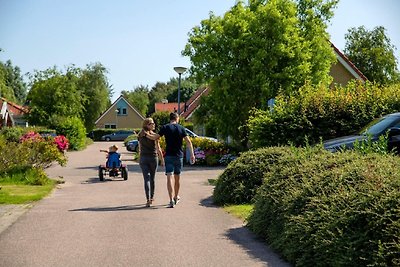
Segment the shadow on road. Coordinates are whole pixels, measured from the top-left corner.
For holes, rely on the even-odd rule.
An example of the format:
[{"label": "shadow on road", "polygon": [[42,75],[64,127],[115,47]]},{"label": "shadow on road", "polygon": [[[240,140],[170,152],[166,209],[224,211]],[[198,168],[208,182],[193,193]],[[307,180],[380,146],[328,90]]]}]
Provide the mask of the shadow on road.
[{"label": "shadow on road", "polygon": [[125,181],[122,177],[106,178],[104,178],[104,181],[100,181],[99,178],[100,177],[92,177],[86,180],[81,182],[81,184],[89,184],[102,183],[112,181],[118,182],[118,181],[122,182]]},{"label": "shadow on road", "polygon": [[78,209],[68,210],[71,211],[77,212],[84,211],[102,212],[128,211],[145,209],[152,209],[167,208],[166,205],[155,205],[150,207],[146,207],[145,204],[139,204],[135,205],[122,206],[108,207],[91,207]]},{"label": "shadow on road", "polygon": [[205,207],[212,208],[217,208],[218,206],[213,203],[213,199],[212,196],[210,196],[206,198],[201,200],[200,203],[200,205]]},{"label": "shadow on road", "polygon": [[276,266],[291,266],[286,264],[279,258],[276,255],[268,246],[266,249],[267,244],[253,233],[247,228],[244,225],[243,227],[230,229],[225,235],[231,240],[232,240],[242,247],[248,254],[266,263],[267,265],[272,267]]}]

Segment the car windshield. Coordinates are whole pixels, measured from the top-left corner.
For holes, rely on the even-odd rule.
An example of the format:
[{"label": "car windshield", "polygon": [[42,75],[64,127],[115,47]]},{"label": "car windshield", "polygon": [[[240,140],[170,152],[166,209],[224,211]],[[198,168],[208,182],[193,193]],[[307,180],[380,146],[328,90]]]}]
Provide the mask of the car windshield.
[{"label": "car windshield", "polygon": [[361,135],[371,135],[375,136],[380,134],[384,132],[393,125],[400,120],[400,118],[399,117],[391,116],[387,116],[389,117],[385,117],[373,120],[373,121],[359,131],[360,136]]}]

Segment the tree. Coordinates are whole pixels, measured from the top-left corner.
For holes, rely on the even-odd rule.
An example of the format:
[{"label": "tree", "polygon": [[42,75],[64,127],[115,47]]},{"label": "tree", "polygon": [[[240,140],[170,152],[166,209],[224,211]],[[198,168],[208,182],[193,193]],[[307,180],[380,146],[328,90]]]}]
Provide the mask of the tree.
[{"label": "tree", "polygon": [[36,71],[31,77],[31,89],[27,98],[29,102],[30,112],[28,116],[28,120],[31,124],[47,126],[51,125],[52,121],[56,120],[60,117],[76,117],[82,120],[87,131],[93,130],[95,119],[110,105],[111,88],[105,75],[108,71],[99,63],[87,65],[85,70],[71,66],[63,73],[55,68],[50,68],[44,71]]},{"label": "tree", "polygon": [[[190,71],[200,80],[210,81],[211,89],[209,96],[203,102],[204,106],[202,110],[207,112],[201,115],[208,118],[213,125],[217,125],[219,134],[225,137],[229,135],[238,141],[245,138],[245,133],[239,131],[240,127],[245,124],[249,116],[249,111],[254,108],[265,108],[268,99],[275,96],[280,91],[291,92],[308,81],[314,84],[331,82],[327,73],[335,57],[328,41],[324,19],[329,19],[329,14],[321,8],[329,8],[317,0],[313,1],[309,0],[306,5],[297,5],[295,1],[279,0],[259,1],[250,1],[249,5],[245,6],[240,2],[236,5],[222,17],[215,16],[211,13],[209,19],[202,21],[200,26],[193,28],[189,35],[189,40],[182,54],[190,57],[192,64]],[[318,15],[316,11],[327,16]],[[330,8],[334,7],[333,3]],[[311,29],[312,33],[308,34]]]},{"label": "tree", "polygon": [[4,63],[0,61],[0,84],[1,82],[0,89],[0,95],[11,101],[14,101],[22,105],[25,101],[27,93],[27,86],[22,77],[19,67],[13,66],[11,61],[8,60]]},{"label": "tree", "polygon": [[133,91],[129,92],[130,91],[122,91],[121,94],[126,98],[128,102],[136,108],[142,115],[146,115],[148,110],[149,100],[149,95],[148,97],[149,91],[148,86],[141,85],[136,87]]},{"label": "tree", "polygon": [[30,107],[30,111],[28,115],[28,120],[30,124],[35,125],[47,126],[51,124],[52,117],[77,117],[82,119],[84,110],[83,104],[82,104],[84,97],[83,92],[79,90],[77,86],[78,80],[76,69],[70,68],[64,75],[54,67],[43,71],[36,71],[31,78],[32,85],[27,97],[28,102]]},{"label": "tree", "polygon": [[400,80],[400,75],[397,66],[397,60],[394,54],[396,47],[392,45],[389,37],[385,33],[385,28],[382,26],[376,27],[371,31],[367,30],[363,25],[357,28],[350,28],[345,36],[346,41],[344,53],[360,70],[369,80],[382,85],[393,83]]},{"label": "tree", "polygon": [[110,106],[110,99],[112,92],[111,86],[109,85],[108,80],[106,76],[107,70],[103,65],[99,63],[94,63],[96,64],[87,65],[85,69],[78,71],[78,90],[82,91],[82,104],[84,108],[85,112],[83,114],[83,121],[87,132],[90,132],[94,127],[94,123],[97,118]]}]

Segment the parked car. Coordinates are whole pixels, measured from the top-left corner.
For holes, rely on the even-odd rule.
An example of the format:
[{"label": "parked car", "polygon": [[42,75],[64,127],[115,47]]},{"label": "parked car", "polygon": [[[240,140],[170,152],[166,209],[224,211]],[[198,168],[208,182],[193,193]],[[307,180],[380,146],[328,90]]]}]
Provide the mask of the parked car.
[{"label": "parked car", "polygon": [[370,136],[372,142],[378,141],[379,137],[388,133],[388,149],[390,150],[394,149],[398,155],[400,151],[400,113],[396,113],[390,114],[374,120],[367,125],[354,135],[341,137],[329,140],[323,142],[324,148],[331,152],[335,152],[341,150],[354,148],[356,141],[360,142],[367,141]]},{"label": "parked car", "polygon": [[218,141],[217,139],[212,137],[200,136],[195,133],[192,131],[186,128],[185,129],[189,137],[196,138],[205,138],[215,142],[219,142]]},{"label": "parked car", "polygon": [[123,141],[129,136],[135,134],[135,132],[134,131],[126,130],[120,130],[110,134],[104,135],[101,138],[101,140],[106,141]]},{"label": "parked car", "polygon": [[137,152],[138,154],[139,150],[139,147],[138,140],[132,140],[128,141],[126,145],[126,149],[131,152]]}]

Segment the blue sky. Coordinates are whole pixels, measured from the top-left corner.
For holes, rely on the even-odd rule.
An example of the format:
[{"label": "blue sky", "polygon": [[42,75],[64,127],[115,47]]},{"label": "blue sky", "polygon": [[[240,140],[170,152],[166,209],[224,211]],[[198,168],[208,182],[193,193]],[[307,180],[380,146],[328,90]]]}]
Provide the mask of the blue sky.
[{"label": "blue sky", "polygon": [[[121,90],[130,90],[139,85],[153,86],[157,81],[166,82],[172,77],[178,77],[172,68],[176,66],[190,66],[189,59],[180,55],[186,43],[189,31],[207,17],[212,10],[216,15],[222,15],[235,4],[236,0],[141,0],[83,0],[0,0],[0,46],[4,51],[0,52],[0,61],[12,60],[13,64],[21,68],[22,73],[44,70],[55,65],[64,70],[66,66],[73,64],[78,67],[85,67],[88,63],[101,62],[109,70],[108,79],[114,90],[113,101],[117,98]],[[350,27],[364,26],[371,31],[376,26],[384,26],[391,41],[397,47],[396,56],[400,59],[400,0],[341,0],[328,29],[332,42],[343,51],[345,44],[344,37]]]}]

